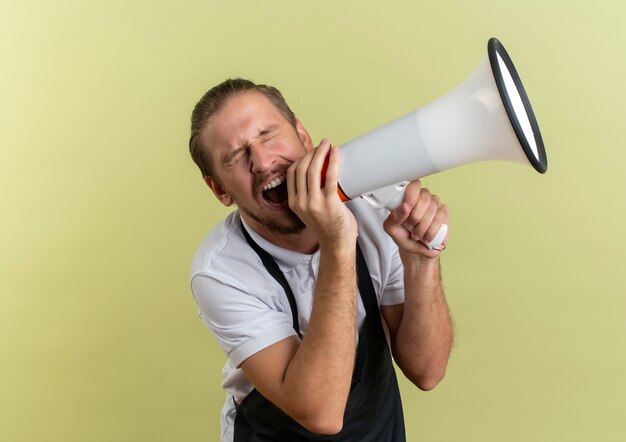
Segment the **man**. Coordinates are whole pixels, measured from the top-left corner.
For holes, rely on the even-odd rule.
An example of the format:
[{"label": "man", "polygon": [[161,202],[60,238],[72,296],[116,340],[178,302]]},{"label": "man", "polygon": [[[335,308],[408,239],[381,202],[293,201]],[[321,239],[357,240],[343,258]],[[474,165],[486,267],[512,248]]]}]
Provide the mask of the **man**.
[{"label": "man", "polygon": [[[239,79],[228,80],[208,91],[193,110],[190,151],[206,182],[222,205],[239,207],[205,238],[195,255],[191,269],[192,290],[202,318],[228,357],[222,387],[229,393],[222,414],[222,441],[292,441],[323,440],[362,441],[405,441],[402,408],[388,345],[398,366],[413,383],[423,390],[433,389],[444,376],[452,342],[452,329],[440,277],[439,253],[423,245],[433,239],[442,224],[449,224],[449,209],[416,180],[408,186],[403,204],[385,217],[361,199],[343,204],[337,194],[337,178],[341,152],[324,139],[315,149],[310,135],[275,88]],[[320,178],[325,157],[330,157],[324,183]]]}]

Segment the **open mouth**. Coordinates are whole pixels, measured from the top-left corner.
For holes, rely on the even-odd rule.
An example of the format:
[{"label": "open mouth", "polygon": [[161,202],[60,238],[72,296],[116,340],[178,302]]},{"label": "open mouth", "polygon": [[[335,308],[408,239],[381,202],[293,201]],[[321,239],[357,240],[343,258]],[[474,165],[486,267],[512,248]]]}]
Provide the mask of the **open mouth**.
[{"label": "open mouth", "polygon": [[262,195],[265,201],[274,206],[278,206],[284,204],[288,199],[288,192],[286,182],[286,175],[281,176],[276,178],[262,188]]}]

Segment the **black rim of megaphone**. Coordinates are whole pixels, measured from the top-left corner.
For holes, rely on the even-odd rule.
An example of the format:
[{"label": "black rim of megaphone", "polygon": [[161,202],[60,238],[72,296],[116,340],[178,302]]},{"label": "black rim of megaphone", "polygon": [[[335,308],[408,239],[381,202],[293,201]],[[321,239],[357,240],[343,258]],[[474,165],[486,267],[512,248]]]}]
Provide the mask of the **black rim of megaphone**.
[{"label": "black rim of megaphone", "polygon": [[[490,63],[499,92],[510,121],[528,159],[534,168],[541,173],[545,173],[547,169],[547,158],[544,145],[538,124],[531,105],[523,85],[511,59],[503,46],[497,38],[491,38],[488,43],[488,51]],[[532,128],[534,137],[538,152],[539,158],[536,157],[525,135],[514,108],[506,89],[503,76],[498,61],[498,53],[509,70],[509,71],[521,98],[530,123]]]}]

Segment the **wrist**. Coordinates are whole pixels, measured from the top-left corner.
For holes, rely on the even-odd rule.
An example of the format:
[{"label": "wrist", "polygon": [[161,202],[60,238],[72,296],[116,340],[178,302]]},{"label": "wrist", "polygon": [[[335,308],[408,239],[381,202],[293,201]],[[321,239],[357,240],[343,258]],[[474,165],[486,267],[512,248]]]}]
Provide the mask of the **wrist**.
[{"label": "wrist", "polygon": [[[420,288],[419,293],[423,294],[418,298],[423,301],[438,297],[441,292],[442,286],[442,278],[439,258],[426,258],[418,256],[401,257],[404,269],[404,274],[405,288],[417,283]],[[417,298],[413,297],[414,302]]]},{"label": "wrist", "polygon": [[440,267],[440,259],[439,255],[432,257],[428,257],[417,253],[405,252],[400,250],[399,254],[406,273],[407,270],[415,270],[419,272],[424,271],[438,271]]},{"label": "wrist", "polygon": [[320,251],[332,254],[344,255],[349,254],[354,255],[358,233],[355,222],[354,225],[346,223],[340,226],[336,229],[331,229],[318,236]]},{"label": "wrist", "polygon": [[343,259],[355,256],[356,237],[348,236],[343,236],[339,238],[327,239],[320,239],[319,244],[320,254],[333,257],[340,259]]}]

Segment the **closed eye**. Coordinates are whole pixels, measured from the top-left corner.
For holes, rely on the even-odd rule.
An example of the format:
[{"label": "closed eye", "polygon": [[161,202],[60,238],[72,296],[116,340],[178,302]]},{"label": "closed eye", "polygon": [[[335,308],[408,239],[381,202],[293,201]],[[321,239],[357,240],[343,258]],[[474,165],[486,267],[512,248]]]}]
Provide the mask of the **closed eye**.
[{"label": "closed eye", "polygon": [[247,143],[233,150],[228,154],[224,158],[222,162],[225,168],[230,168],[233,166],[243,158],[249,154],[250,150],[250,147]]},{"label": "closed eye", "polygon": [[269,135],[261,138],[261,142],[264,143],[276,137],[278,135],[274,133],[274,134]]},{"label": "closed eye", "polygon": [[270,125],[264,129],[259,132],[259,136],[257,137],[262,141],[260,142],[265,142],[270,140],[279,134],[280,130],[279,131],[280,127],[277,125]]}]

